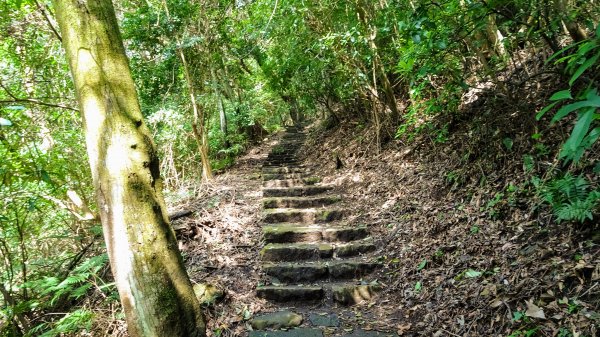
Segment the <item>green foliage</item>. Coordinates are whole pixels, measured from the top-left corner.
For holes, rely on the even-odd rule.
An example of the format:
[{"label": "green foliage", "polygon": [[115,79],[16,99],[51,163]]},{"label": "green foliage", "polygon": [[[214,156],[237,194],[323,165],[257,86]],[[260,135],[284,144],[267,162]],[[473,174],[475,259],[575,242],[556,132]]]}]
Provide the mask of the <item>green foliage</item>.
[{"label": "green foliage", "polygon": [[[569,102],[558,109],[551,121],[555,123],[571,115],[576,115],[577,119],[569,138],[562,146],[559,157],[566,162],[578,163],[586,151],[590,149],[600,137],[600,114],[598,110],[600,106],[600,97],[598,93],[599,88],[593,78],[586,78],[585,74],[595,74],[600,68],[600,24],[596,30],[596,35],[582,42],[573,44],[554,54],[550,60],[559,57],[554,63],[566,63],[565,71],[571,75],[569,82],[570,88],[554,93],[549,100],[554,102],[540,111],[535,117],[539,120],[547,112],[559,104]],[[586,87],[574,95],[574,84],[580,82],[587,82]],[[562,56],[573,49],[577,49],[573,53]]]},{"label": "green foliage", "polygon": [[600,205],[600,189],[592,189],[589,181],[583,176],[574,176],[567,172],[563,177],[550,180],[548,183],[542,184],[538,182],[538,189],[540,196],[543,201],[551,206],[558,222],[567,221],[573,221],[584,222],[587,220],[592,220]]}]

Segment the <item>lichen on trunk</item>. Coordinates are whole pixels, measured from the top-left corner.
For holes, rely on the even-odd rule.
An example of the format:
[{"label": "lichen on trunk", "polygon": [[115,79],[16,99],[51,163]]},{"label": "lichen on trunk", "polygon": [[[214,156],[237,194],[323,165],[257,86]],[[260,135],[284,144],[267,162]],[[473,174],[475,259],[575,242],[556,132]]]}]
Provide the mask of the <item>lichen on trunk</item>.
[{"label": "lichen on trunk", "polygon": [[53,0],[84,121],[89,160],[106,243],[113,273],[127,320],[129,336],[205,336],[205,327],[201,310],[184,267],[174,233],[169,222],[162,194],[162,184],[156,150],[149,131],[143,121],[137,95],[119,32],[111,0]]}]

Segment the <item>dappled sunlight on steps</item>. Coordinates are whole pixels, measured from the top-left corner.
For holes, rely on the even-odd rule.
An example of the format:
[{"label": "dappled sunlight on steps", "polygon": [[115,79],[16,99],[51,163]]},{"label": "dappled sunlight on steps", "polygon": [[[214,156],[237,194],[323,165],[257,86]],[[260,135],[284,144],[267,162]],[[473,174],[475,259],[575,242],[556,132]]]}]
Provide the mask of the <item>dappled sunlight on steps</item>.
[{"label": "dappled sunlight on steps", "polygon": [[[342,206],[343,194],[335,193],[333,186],[322,185],[320,176],[301,162],[297,155],[307,135],[300,129],[290,128],[273,148],[263,166],[263,205],[262,230],[265,244],[260,253],[263,262],[262,269],[267,278],[267,283],[256,288],[257,296],[286,307],[294,306],[300,310],[319,308],[319,312],[332,312],[330,322],[338,322],[328,329],[340,330],[336,335],[355,336],[339,329],[338,312],[345,306],[373,300],[380,286],[374,282],[367,281],[370,274],[381,266],[370,253],[377,249],[366,226],[346,223],[351,213]],[[323,330],[313,328],[321,326],[311,312],[303,312],[312,318],[307,320],[297,318],[309,318],[290,312],[276,312],[260,316],[250,323],[257,322],[256,327],[266,331],[250,331],[250,336],[279,336],[283,337],[302,336],[323,336]],[[294,317],[294,325],[269,324],[271,317]],[[358,336],[386,336],[377,332],[357,335]],[[284,331],[276,331],[279,327],[293,328],[301,325],[303,327]]]}]

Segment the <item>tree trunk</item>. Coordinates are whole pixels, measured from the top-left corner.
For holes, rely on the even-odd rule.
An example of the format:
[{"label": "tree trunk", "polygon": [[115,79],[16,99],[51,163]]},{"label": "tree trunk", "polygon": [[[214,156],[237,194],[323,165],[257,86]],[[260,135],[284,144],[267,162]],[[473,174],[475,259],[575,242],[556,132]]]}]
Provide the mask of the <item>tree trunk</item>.
[{"label": "tree trunk", "polygon": [[223,103],[222,98],[221,91],[219,90],[219,86],[217,82],[217,78],[215,72],[213,68],[211,68],[211,76],[214,93],[216,97],[219,112],[220,122],[220,129],[223,135],[223,143],[225,148],[229,148],[230,146],[228,139],[228,128],[226,114]]},{"label": "tree trunk", "polygon": [[127,320],[130,337],[186,336],[205,336],[205,326],[201,310],[184,267],[173,230],[170,225],[164,202],[157,153],[149,130],[143,121],[137,95],[118,27],[111,0],[53,0],[84,121],[87,149],[105,239],[113,273]]}]

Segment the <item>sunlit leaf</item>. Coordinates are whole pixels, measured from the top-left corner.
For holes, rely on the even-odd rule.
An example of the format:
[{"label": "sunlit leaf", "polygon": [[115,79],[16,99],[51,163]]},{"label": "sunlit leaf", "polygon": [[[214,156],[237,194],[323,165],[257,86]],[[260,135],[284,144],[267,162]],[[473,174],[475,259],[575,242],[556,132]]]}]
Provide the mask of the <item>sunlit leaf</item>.
[{"label": "sunlit leaf", "polygon": [[0,117],[0,126],[11,126],[12,124],[12,122],[10,120]]},{"label": "sunlit leaf", "polygon": [[476,278],[482,275],[482,272],[477,271],[470,269],[465,272],[465,277],[470,278]]},{"label": "sunlit leaf", "polygon": [[571,94],[570,89],[566,89],[555,93],[550,97],[550,100],[553,101],[568,99],[572,99],[573,98]]},{"label": "sunlit leaf", "polygon": [[590,67],[595,64],[600,56],[600,53],[598,53],[589,59],[580,66],[575,72],[571,78],[568,85],[572,86],[575,81]]}]

